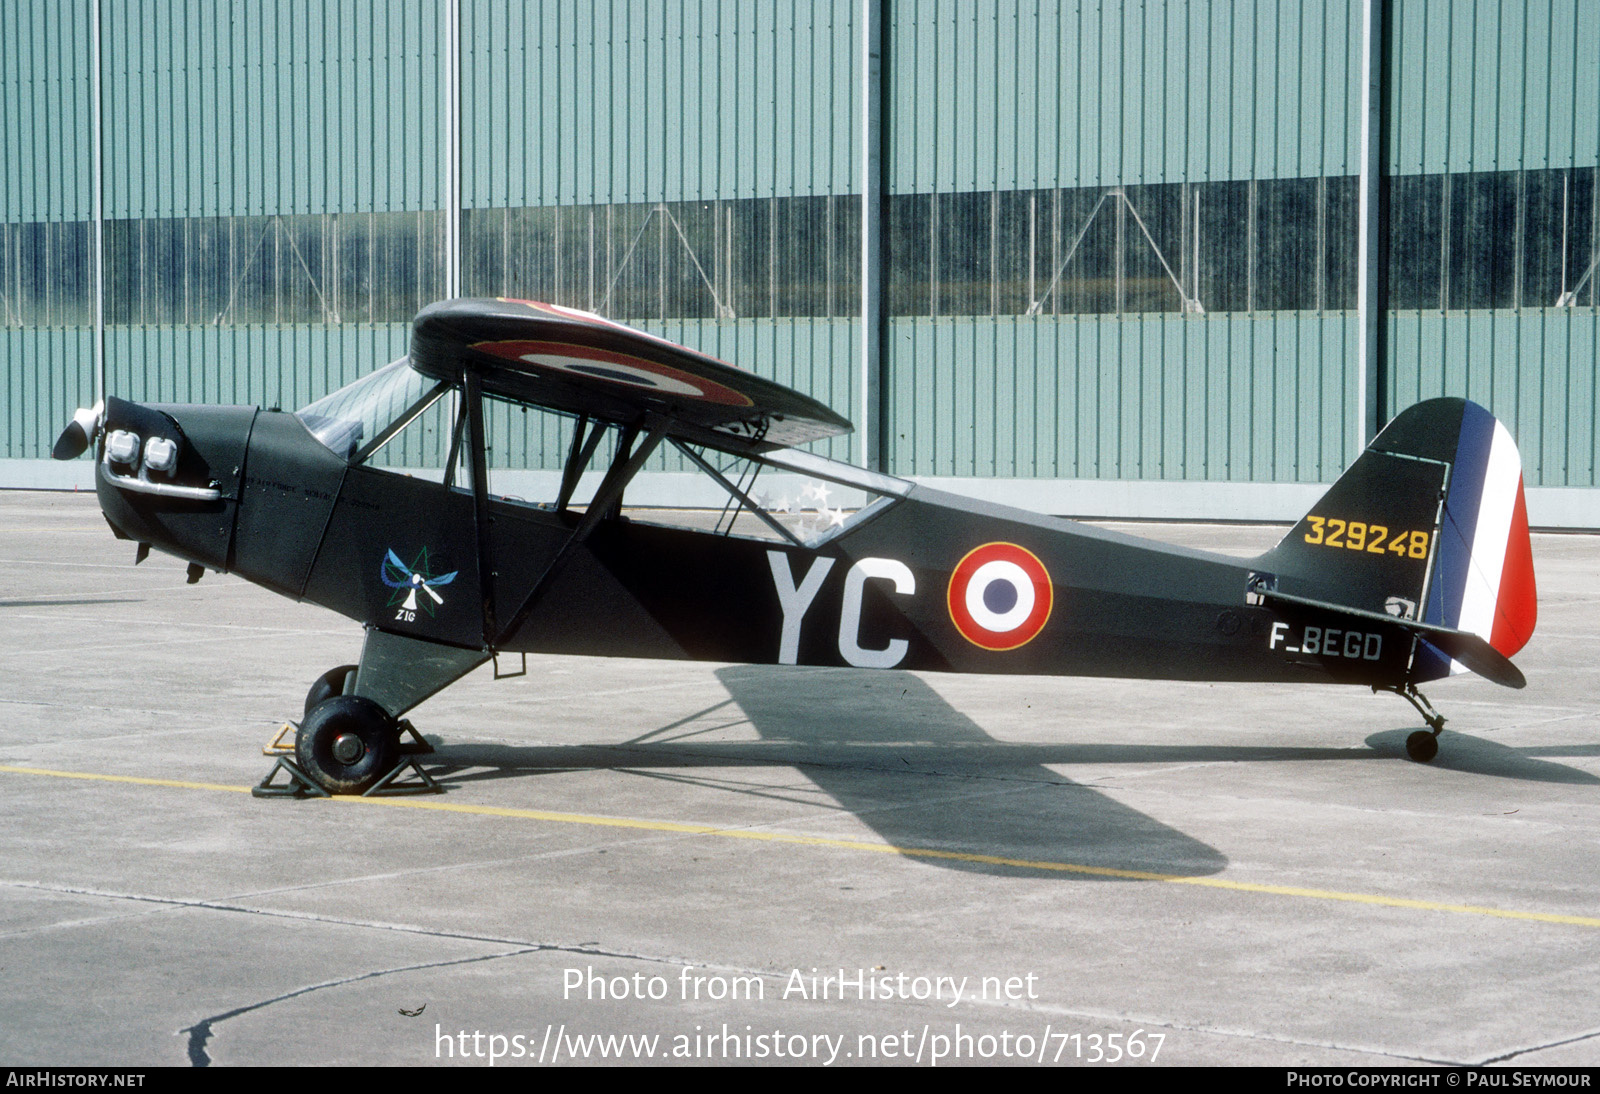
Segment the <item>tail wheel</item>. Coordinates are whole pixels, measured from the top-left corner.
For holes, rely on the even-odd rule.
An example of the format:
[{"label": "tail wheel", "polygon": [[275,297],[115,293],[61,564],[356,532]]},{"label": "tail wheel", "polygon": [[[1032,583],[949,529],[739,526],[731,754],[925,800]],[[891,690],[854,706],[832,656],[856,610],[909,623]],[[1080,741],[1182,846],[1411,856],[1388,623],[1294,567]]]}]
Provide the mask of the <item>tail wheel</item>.
[{"label": "tail wheel", "polygon": [[1431,761],[1438,753],[1438,743],[1437,738],[1433,732],[1419,730],[1409,735],[1406,740],[1405,745],[1408,756],[1416,762],[1425,763]]},{"label": "tail wheel", "polygon": [[396,720],[373,700],[351,695],[336,695],[316,705],[307,715],[296,738],[296,756],[303,771],[319,785],[331,793],[359,794],[369,789],[392,770],[400,761],[399,734]]},{"label": "tail wheel", "polygon": [[309,715],[314,708],[327,699],[344,694],[349,680],[356,673],[357,665],[341,665],[326,672],[317,678],[308,691],[304,706],[304,714]]}]

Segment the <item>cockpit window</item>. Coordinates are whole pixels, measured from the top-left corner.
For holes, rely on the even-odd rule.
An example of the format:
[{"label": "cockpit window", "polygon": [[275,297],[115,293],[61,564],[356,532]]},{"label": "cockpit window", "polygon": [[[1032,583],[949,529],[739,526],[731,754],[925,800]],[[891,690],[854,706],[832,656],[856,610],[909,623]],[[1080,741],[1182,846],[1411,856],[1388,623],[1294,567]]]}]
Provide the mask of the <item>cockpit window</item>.
[{"label": "cockpit window", "polygon": [[314,436],[341,457],[350,458],[397,423],[402,425],[428,406],[429,397],[443,394],[444,385],[419,373],[411,367],[407,358],[401,358],[310,404],[297,412],[297,416]]},{"label": "cockpit window", "polygon": [[770,452],[755,458],[713,450],[674,440],[670,442],[727,495],[718,509],[635,507],[625,510],[633,521],[817,548],[890,506],[910,489],[907,482],[789,449]]}]

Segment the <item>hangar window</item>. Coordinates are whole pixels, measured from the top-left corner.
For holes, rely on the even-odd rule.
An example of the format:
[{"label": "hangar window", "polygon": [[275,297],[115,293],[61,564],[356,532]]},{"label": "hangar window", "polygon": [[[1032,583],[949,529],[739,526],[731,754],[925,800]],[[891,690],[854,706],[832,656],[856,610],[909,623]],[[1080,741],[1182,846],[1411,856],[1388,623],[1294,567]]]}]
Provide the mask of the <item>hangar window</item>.
[{"label": "hangar window", "polygon": [[43,223],[0,224],[0,326],[15,327],[59,328],[90,325],[93,321],[92,269],[90,241],[92,225],[87,222],[53,222]]},{"label": "hangar window", "polygon": [[[889,195],[884,301],[890,316],[1063,315],[1351,310],[1356,296],[1357,179],[1341,176]],[[801,195],[702,201],[469,209],[461,215],[462,294],[543,298],[630,321],[856,316],[860,308],[860,200],[846,195]],[[446,214],[423,211],[113,220],[105,222],[106,321],[117,326],[402,323],[445,292]],[[1597,170],[1582,168],[1392,176],[1385,195],[1389,306],[1401,310],[1592,306],[1600,302]],[[7,325],[61,327],[92,322],[90,224],[0,224],[0,311]]]}]

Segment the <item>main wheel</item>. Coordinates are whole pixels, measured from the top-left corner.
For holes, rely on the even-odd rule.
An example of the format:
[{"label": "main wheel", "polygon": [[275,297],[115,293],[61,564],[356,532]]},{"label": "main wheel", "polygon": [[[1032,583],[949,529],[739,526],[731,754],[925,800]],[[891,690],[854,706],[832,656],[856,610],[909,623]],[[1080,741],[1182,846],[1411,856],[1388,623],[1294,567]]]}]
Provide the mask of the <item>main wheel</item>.
[{"label": "main wheel", "polygon": [[373,700],[351,695],[336,695],[316,705],[306,717],[296,739],[296,756],[304,772],[329,793],[360,794],[392,770],[400,758],[397,722]]},{"label": "main wheel", "polygon": [[328,671],[317,678],[308,691],[304,706],[304,714],[309,715],[314,708],[327,699],[344,694],[348,680],[355,673],[357,665],[342,665]]},{"label": "main wheel", "polygon": [[1409,757],[1414,761],[1423,763],[1431,761],[1438,753],[1438,742],[1436,736],[1429,731],[1419,730],[1409,735],[1406,740],[1406,750]]}]

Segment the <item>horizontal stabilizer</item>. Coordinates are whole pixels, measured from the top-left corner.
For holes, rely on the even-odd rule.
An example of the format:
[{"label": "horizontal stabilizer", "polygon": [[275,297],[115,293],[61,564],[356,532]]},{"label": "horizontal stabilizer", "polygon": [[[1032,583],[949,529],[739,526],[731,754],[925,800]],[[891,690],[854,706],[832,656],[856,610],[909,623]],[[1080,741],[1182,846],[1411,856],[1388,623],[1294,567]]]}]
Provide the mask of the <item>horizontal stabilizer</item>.
[{"label": "horizontal stabilizer", "polygon": [[1328,611],[1344,616],[1398,627],[1423,639],[1470,670],[1498,685],[1518,689],[1525,687],[1526,679],[1516,666],[1482,637],[1473,633],[1437,625],[1274,591],[1256,584],[1251,590],[1270,602],[1281,602]]}]

